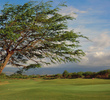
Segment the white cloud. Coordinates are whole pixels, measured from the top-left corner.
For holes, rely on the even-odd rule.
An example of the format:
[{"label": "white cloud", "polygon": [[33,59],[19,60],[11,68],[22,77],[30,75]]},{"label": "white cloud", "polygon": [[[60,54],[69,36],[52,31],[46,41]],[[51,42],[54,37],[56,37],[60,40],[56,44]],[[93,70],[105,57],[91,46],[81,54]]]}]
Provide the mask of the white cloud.
[{"label": "white cloud", "polygon": [[93,41],[93,45],[89,47],[89,51],[101,51],[107,48],[108,47],[110,47],[110,36],[106,33],[110,33],[110,32],[106,32],[102,33],[99,37],[98,35],[96,39],[95,37],[92,41]]},{"label": "white cloud", "polygon": [[70,15],[72,17],[77,18],[78,16],[77,12],[78,13],[86,13],[86,11],[80,11],[80,10],[75,8],[71,6],[67,7],[63,7],[59,13],[63,15]]},{"label": "white cloud", "polygon": [[105,55],[104,52],[100,51],[102,52],[95,52],[94,58],[95,57],[99,57],[99,58],[104,56]]},{"label": "white cloud", "polygon": [[101,36],[97,36],[97,37],[93,39],[93,45],[89,47],[87,51],[86,50],[86,55],[87,56],[83,57],[82,61],[78,64],[81,65],[86,65],[87,66],[89,65],[92,66],[90,65],[95,66],[109,66],[110,64],[110,52],[106,49],[110,47],[110,36],[106,33],[110,33],[109,32],[105,32],[101,34],[99,35]]}]

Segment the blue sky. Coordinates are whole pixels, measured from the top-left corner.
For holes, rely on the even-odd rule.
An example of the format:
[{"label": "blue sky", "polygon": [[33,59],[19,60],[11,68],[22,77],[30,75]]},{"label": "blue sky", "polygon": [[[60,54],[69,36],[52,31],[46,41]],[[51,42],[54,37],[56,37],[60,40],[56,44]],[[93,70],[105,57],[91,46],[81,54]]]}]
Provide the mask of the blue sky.
[{"label": "blue sky", "polygon": [[[54,0],[54,3],[52,4],[56,5],[62,2],[64,2],[66,1],[66,3],[68,7],[66,8],[61,8],[63,9],[59,12],[62,14],[70,14],[70,15],[75,17],[76,19],[77,20],[70,21],[68,22],[69,30],[72,29],[74,29],[75,32],[80,32],[84,35],[88,36],[91,41],[84,40],[81,40],[81,44],[82,46],[81,48],[85,51],[86,55],[86,56],[82,58],[81,62],[76,64],[66,64],[69,66],[79,66],[96,67],[107,66],[108,69],[110,65],[110,0],[59,0]],[[15,4],[22,4],[30,0],[0,0],[0,9],[2,9],[3,4],[5,4],[7,2]],[[56,66],[65,66],[63,65],[51,65],[55,67]],[[44,1],[49,1],[47,0],[42,0]],[[72,14],[75,13],[77,14]]]}]

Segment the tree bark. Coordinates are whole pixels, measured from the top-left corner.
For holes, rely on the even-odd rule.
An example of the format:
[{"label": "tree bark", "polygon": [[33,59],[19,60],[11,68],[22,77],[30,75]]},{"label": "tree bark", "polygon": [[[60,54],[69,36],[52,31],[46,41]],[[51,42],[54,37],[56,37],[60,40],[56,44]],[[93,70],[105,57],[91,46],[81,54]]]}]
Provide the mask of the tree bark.
[{"label": "tree bark", "polygon": [[4,61],[5,62],[1,64],[0,69],[0,75],[7,64],[11,56],[13,55],[14,51],[12,51],[8,53]]}]

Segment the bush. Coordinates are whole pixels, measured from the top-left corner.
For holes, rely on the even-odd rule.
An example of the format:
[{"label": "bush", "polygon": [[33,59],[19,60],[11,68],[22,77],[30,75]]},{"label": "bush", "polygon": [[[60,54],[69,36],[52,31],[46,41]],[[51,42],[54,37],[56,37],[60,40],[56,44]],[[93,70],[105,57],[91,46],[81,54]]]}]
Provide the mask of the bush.
[{"label": "bush", "polygon": [[14,78],[21,79],[25,79],[30,78],[26,75],[18,74],[13,74],[9,76],[11,77],[9,78]]},{"label": "bush", "polygon": [[109,80],[110,78],[110,73],[108,76]]},{"label": "bush", "polygon": [[84,77],[83,72],[78,72],[77,75],[78,78],[83,78]]},{"label": "bush", "polygon": [[83,74],[85,78],[92,78],[93,74],[93,72],[87,71],[88,72],[84,72]]},{"label": "bush", "polygon": [[40,75],[30,75],[27,77],[32,78],[40,78]]},{"label": "bush", "polygon": [[69,74],[67,70],[65,70],[62,75],[64,78],[67,78]]},{"label": "bush", "polygon": [[72,77],[72,73],[69,73],[68,76],[69,79],[73,78]]},{"label": "bush", "polygon": [[76,72],[72,73],[72,78],[78,78],[78,76]]},{"label": "bush", "polygon": [[6,78],[6,74],[5,73],[1,73],[0,76],[0,78]]},{"label": "bush", "polygon": [[55,78],[62,78],[62,74],[57,74],[56,73]]}]

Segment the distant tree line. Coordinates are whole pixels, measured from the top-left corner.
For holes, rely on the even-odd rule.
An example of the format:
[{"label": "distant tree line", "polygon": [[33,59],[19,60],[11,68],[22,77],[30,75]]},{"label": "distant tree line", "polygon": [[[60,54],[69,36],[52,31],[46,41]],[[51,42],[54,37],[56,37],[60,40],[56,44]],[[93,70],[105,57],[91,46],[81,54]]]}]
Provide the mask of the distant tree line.
[{"label": "distant tree line", "polygon": [[5,78],[20,79],[27,79],[31,78],[29,79],[35,78],[50,79],[59,79],[57,78],[62,79],[67,79],[82,78],[89,78],[87,79],[94,78],[92,79],[97,78],[106,79],[110,79],[110,69],[106,69],[108,70],[104,70],[97,72],[93,72],[89,71],[83,72],[76,72],[70,73],[66,70],[61,74],[47,75],[24,75],[20,73],[15,73],[11,75],[7,75],[3,73],[1,75],[0,73],[0,78]]}]

